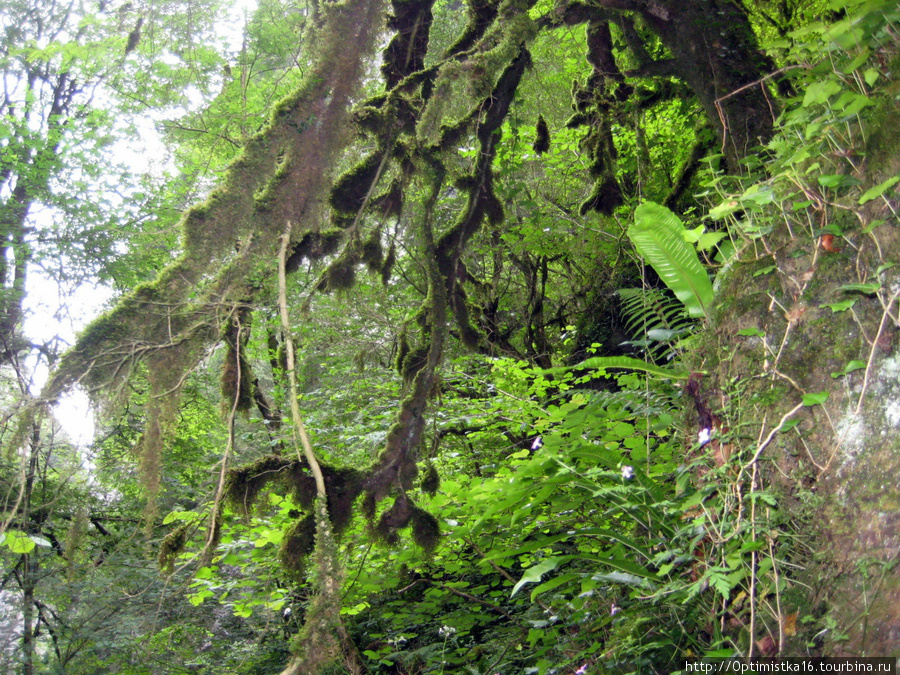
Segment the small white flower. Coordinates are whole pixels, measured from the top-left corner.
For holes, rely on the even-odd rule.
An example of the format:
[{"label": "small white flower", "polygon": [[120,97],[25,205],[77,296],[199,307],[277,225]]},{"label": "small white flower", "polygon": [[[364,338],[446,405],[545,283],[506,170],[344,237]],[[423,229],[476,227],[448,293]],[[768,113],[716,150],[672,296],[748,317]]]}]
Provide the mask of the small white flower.
[{"label": "small white flower", "polygon": [[711,441],[710,429],[705,428],[701,429],[698,435],[698,441],[701,447]]},{"label": "small white flower", "polygon": [[574,675],[584,675],[587,671],[588,664],[586,663],[583,665],[575,671]]},{"label": "small white flower", "polygon": [[633,467],[629,465],[624,465],[621,470],[623,479],[628,480],[634,477],[634,471]]},{"label": "small white flower", "polygon": [[614,616],[620,612],[620,608],[614,603],[612,603],[610,611],[610,616]]},{"label": "small white flower", "polygon": [[453,627],[444,625],[438,631],[439,637],[446,638],[456,633],[456,629]]},{"label": "small white flower", "polygon": [[536,436],[531,445],[531,450],[537,450],[539,449],[544,445],[540,436]]}]

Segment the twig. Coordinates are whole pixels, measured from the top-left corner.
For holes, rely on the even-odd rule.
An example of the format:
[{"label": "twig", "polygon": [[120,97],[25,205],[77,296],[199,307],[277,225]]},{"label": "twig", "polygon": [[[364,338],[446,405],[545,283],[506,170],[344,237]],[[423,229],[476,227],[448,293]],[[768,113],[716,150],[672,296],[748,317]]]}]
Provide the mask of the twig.
[{"label": "twig", "polygon": [[759,458],[761,454],[772,440],[777,432],[779,431],[791,416],[804,407],[804,403],[800,403],[784,415],[779,422],[769,433],[765,439],[758,447],[752,458],[741,468],[741,473],[752,466]]},{"label": "twig", "polygon": [[[284,341],[286,349],[290,404],[295,433],[295,447],[298,436],[308,464],[316,482],[318,496],[324,499],[326,495],[325,483],[321,468],[315,456],[307,433],[303,423],[299,407],[295,367],[295,358],[286,298],[286,253],[290,238],[292,224],[289,220],[282,235],[278,260],[279,306],[281,323],[284,334]],[[303,459],[300,453],[300,448],[297,448],[298,459]]]}]

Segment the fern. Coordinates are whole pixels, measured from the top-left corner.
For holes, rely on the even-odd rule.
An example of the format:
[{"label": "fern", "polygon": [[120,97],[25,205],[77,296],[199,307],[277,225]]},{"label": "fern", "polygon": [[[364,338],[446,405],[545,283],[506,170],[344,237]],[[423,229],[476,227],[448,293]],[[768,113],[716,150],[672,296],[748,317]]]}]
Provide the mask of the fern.
[{"label": "fern", "polygon": [[635,211],[634,222],[628,227],[627,234],[638,252],[642,255],[685,307],[689,315],[696,318],[708,318],[713,300],[713,288],[706,271],[703,267],[695,250],[684,238],[685,227],[675,214],[665,207],[651,202],[644,202]]},{"label": "fern", "polygon": [[[690,333],[696,325],[696,321],[689,317],[683,304],[678,300],[657,289],[628,288],[619,290],[618,294],[622,302],[622,313],[626,330],[633,336],[639,336],[636,340],[630,341],[633,345],[645,347],[654,360],[670,360],[675,354],[670,342],[675,338]],[[662,349],[651,349],[653,344],[666,346]]]}]

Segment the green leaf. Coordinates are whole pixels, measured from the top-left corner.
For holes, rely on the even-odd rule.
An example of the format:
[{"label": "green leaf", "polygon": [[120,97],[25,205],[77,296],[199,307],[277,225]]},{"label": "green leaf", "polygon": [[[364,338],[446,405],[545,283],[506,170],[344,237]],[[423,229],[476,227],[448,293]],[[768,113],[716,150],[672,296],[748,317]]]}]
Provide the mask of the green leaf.
[{"label": "green leaf", "polygon": [[581,578],[582,575],[574,573],[567,573],[554,578],[537,586],[531,593],[531,601],[534,602],[535,598],[542,593],[556,588],[576,579]]},{"label": "green leaf", "polygon": [[765,332],[759,329],[754,327],[755,328],[748,328],[738,331],[737,335],[742,336],[765,337]]},{"label": "green leaf", "polygon": [[831,373],[831,378],[838,378],[849,373],[862,369],[866,368],[866,362],[859,360],[853,360],[846,364],[843,370],[839,372],[835,372]]},{"label": "green leaf", "polygon": [[711,249],[720,243],[719,242],[729,235],[725,232],[705,232],[699,239],[696,245],[698,250],[702,251],[706,251]]},{"label": "green leaf", "polygon": [[895,176],[866,191],[858,200],[858,204],[862,205],[882,195],[886,191],[898,182],[900,182],[900,176]]},{"label": "green leaf", "polygon": [[19,554],[23,554],[30,553],[35,547],[35,542],[26,534],[16,530],[7,530],[3,539],[2,543],[9,548],[12,553]]},{"label": "green leaf", "polygon": [[843,312],[849,309],[857,302],[858,298],[851,298],[849,299],[835,303],[824,303],[818,306],[822,309],[826,307],[831,309],[833,313]]},{"label": "green leaf", "polygon": [[866,82],[870,87],[874,85],[880,77],[880,73],[876,69],[872,68],[867,68],[864,74],[864,78]]},{"label": "green leaf", "polygon": [[806,90],[802,104],[803,108],[811,105],[824,103],[828,100],[830,96],[841,91],[842,87],[837,81],[829,79],[811,83]]},{"label": "green leaf", "polygon": [[708,212],[709,217],[714,220],[719,220],[741,209],[742,207],[741,203],[735,200],[730,200],[715,207]]},{"label": "green leaf", "polygon": [[756,270],[753,274],[754,277],[758,277],[764,274],[768,274],[769,272],[773,272],[778,268],[774,265],[767,265],[761,269]]},{"label": "green leaf", "polygon": [[524,572],[522,577],[514,586],[510,597],[515,596],[522,587],[528,583],[535,583],[540,582],[544,574],[554,570],[560,565],[569,561],[575,556],[561,556],[548,558],[537,564],[529,568]]},{"label": "green leaf", "polygon": [[878,282],[868,282],[866,283],[853,283],[840,286],[838,290],[849,292],[859,292],[868,295],[875,293],[881,289],[881,284]]},{"label": "green leaf", "polygon": [[638,359],[630,357],[592,357],[574,366],[553,368],[540,372],[546,374],[557,374],[575,369],[589,369],[604,370],[614,368],[640,371],[670,379],[687,379],[690,375],[684,371],[666,368]]},{"label": "green leaf", "polygon": [[593,580],[618,584],[630,586],[645,587],[649,586],[649,582],[646,579],[639,576],[623,572],[609,572],[611,573],[597,574],[592,577]]},{"label": "green leaf", "polygon": [[807,394],[802,397],[802,402],[804,406],[812,406],[821,404],[829,398],[830,394],[829,392],[819,392],[817,393]]},{"label": "green leaf", "polygon": [[636,209],[634,223],[629,226],[627,233],[638,252],[647,260],[660,277],[684,305],[689,315],[698,318],[707,318],[713,302],[713,289],[707,273],[703,267],[695,250],[684,238],[685,227],[675,214],[665,207],[652,202],[645,202]]}]

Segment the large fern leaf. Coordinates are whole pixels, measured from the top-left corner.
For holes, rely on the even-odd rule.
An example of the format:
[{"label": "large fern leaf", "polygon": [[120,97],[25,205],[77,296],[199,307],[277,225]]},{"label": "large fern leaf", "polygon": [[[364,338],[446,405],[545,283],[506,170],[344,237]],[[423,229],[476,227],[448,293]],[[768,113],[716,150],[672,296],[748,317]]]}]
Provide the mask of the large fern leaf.
[{"label": "large fern leaf", "polygon": [[645,202],[636,209],[634,223],[629,226],[627,233],[638,252],[642,255],[676,296],[684,305],[689,315],[698,318],[707,318],[713,302],[713,288],[695,250],[683,237],[684,226],[675,214],[665,207],[652,202]]},{"label": "large fern leaf", "polygon": [[679,300],[662,290],[651,288],[627,288],[616,291],[621,301],[621,312],[625,329],[634,338],[627,343],[636,347],[642,347],[648,359],[655,362],[667,362],[676,356],[675,347],[680,339],[693,331],[697,324],[696,320],[689,317],[685,307]]},{"label": "large fern leaf", "polygon": [[646,337],[652,331],[666,331],[679,332],[692,324],[693,320],[688,317],[684,305],[678,300],[658,289],[626,288],[617,291],[622,303],[621,308],[625,329],[632,335]]}]

